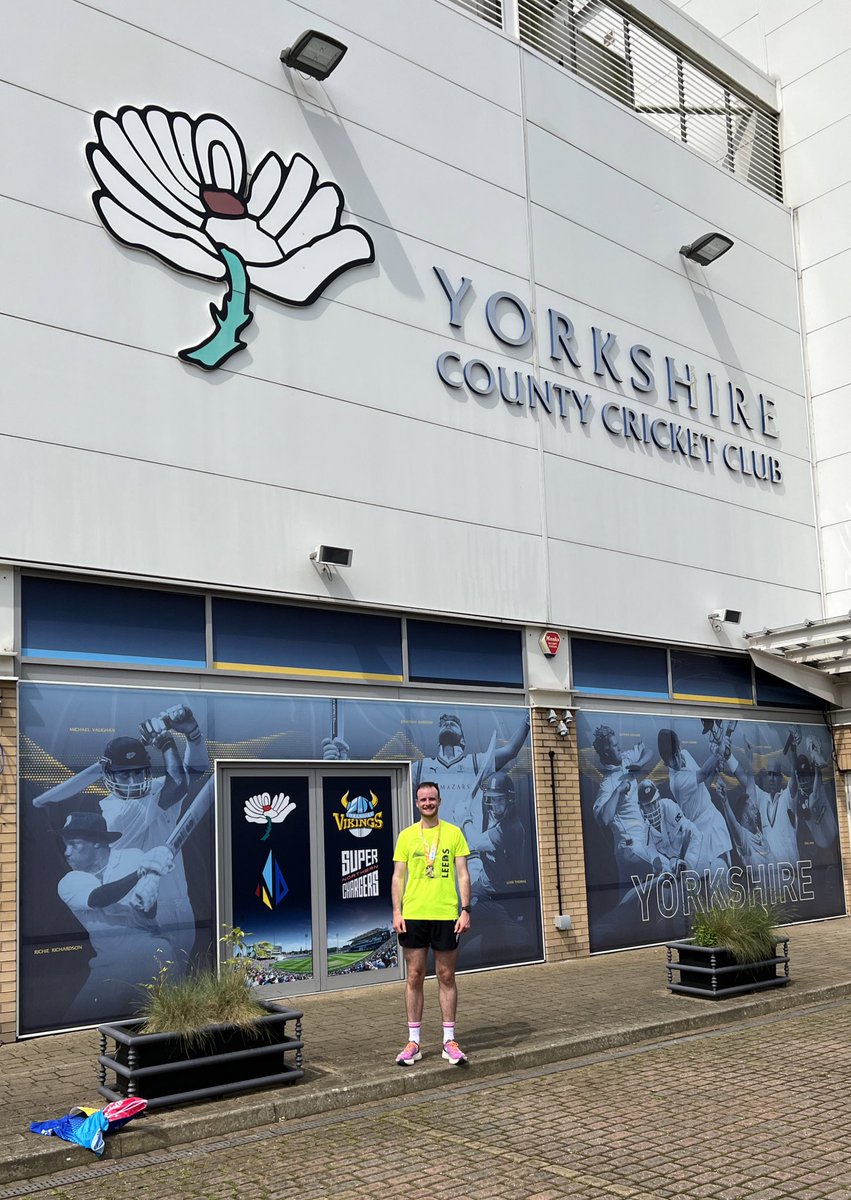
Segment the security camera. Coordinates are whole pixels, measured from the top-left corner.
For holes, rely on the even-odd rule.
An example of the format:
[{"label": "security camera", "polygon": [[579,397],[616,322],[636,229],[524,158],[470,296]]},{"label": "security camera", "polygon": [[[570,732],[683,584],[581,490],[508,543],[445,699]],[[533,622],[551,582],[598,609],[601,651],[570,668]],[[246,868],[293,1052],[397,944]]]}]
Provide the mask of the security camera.
[{"label": "security camera", "polygon": [[558,717],[554,709],[551,708],[548,713],[547,720],[550,725],[555,725],[558,721]]},{"label": "security camera", "polygon": [[723,608],[714,610],[709,614],[709,620],[719,621],[723,623],[738,624],[741,622],[742,611]]},{"label": "security camera", "polygon": [[350,567],[353,559],[353,549],[320,544],[310,553],[310,559],[319,566]]},{"label": "security camera", "polygon": [[736,625],[740,624],[742,613],[738,610],[720,608],[711,611],[708,615],[708,619],[713,628],[716,632],[720,632],[722,624],[729,624]]}]

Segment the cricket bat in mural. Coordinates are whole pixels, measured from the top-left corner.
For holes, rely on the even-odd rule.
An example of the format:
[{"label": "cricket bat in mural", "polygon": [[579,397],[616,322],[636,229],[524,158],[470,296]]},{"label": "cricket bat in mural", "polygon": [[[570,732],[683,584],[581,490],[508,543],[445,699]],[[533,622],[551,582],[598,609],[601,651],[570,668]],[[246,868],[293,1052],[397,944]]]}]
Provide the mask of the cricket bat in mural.
[{"label": "cricket bat in mural", "polygon": [[[175,857],[180,853],[189,838],[206,815],[212,803],[214,795],[214,780],[211,776],[203,785],[185,813],[178,822],[165,844]],[[161,875],[155,871],[149,871],[142,875],[130,895],[130,903],[133,908],[144,913],[150,913],[155,906],[158,897]]]},{"label": "cricket bat in mural", "polygon": [[331,701],[331,735],[332,739],[337,739],[344,740],[343,721],[343,716],[339,706],[339,702],[336,698]]},{"label": "cricket bat in mural", "polygon": [[67,780],[66,780],[49,789],[33,799],[33,807],[41,807],[68,799],[78,794],[102,779],[102,768],[99,760]]},{"label": "cricket bat in mural", "polygon": [[322,746],[323,757],[327,760],[348,759],[348,748],[345,743],[344,736],[342,712],[337,699],[331,699],[330,704],[330,734],[328,738],[323,739]]},{"label": "cricket bat in mural", "polygon": [[165,844],[176,856],[182,849],[188,839],[203,819],[212,804],[214,793],[214,780],[212,775],[203,785],[185,813],[178,822]]}]

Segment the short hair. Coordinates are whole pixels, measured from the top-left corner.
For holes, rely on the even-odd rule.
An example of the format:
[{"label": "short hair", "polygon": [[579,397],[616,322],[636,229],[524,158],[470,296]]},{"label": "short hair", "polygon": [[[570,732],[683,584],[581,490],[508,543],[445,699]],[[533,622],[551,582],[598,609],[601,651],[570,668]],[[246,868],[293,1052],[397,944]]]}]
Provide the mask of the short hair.
[{"label": "short hair", "polygon": [[437,798],[441,800],[440,789],[438,783],[431,780],[426,780],[420,782],[417,786],[415,792],[415,799],[417,799],[419,795],[419,791],[424,788],[433,788],[437,793]]}]

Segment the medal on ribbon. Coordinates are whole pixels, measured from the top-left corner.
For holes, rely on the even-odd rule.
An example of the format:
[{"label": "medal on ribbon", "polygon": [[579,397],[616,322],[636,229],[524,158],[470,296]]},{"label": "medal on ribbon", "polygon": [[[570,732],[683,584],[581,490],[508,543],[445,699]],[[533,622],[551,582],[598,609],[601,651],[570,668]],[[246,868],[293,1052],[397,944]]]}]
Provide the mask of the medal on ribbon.
[{"label": "medal on ribbon", "polygon": [[439,824],[436,832],[434,843],[430,845],[426,840],[423,830],[422,822],[420,822],[420,836],[423,847],[425,860],[425,874],[427,878],[434,878],[434,863],[437,853],[439,838]]}]

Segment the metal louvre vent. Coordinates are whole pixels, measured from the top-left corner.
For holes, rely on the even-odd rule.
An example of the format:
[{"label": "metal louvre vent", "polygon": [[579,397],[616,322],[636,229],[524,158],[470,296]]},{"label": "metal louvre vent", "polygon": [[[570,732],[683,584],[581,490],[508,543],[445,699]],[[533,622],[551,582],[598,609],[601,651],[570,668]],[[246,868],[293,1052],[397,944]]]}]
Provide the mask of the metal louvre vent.
[{"label": "metal louvre vent", "polygon": [[778,199],[782,199],[777,116],[756,106],[603,0],[519,0],[520,39],[603,91],[664,132],[686,144],[706,158]]},{"label": "metal louvre vent", "polygon": [[502,0],[453,0],[458,6],[489,22],[501,27],[503,22],[502,5]]},{"label": "metal louvre vent", "polygon": [[745,180],[778,200],[782,200],[778,119],[774,113],[761,108],[690,60],[605,0],[510,0],[453,0],[462,7],[516,35],[509,25],[516,12],[521,42],[537,50],[641,116],[644,120],[684,143],[720,167]]}]

